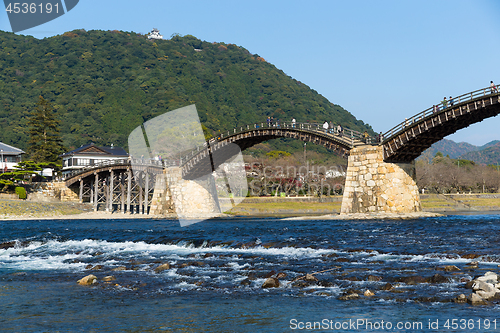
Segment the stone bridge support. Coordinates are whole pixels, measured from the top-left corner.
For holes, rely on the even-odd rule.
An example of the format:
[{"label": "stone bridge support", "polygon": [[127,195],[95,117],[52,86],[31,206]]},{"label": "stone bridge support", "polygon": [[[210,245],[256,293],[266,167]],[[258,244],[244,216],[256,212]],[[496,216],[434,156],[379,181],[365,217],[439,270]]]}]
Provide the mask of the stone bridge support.
[{"label": "stone bridge support", "polygon": [[345,185],[341,209],[341,214],[377,212],[405,213],[421,211],[420,199],[417,186],[415,182],[415,170],[413,162],[404,164],[387,163],[383,161],[383,146],[361,146],[351,149],[348,159],[348,165]]},{"label": "stone bridge support", "polygon": [[156,215],[162,215],[170,213],[174,213],[180,218],[207,218],[217,216],[221,211],[217,200],[211,194],[215,189],[211,176],[204,180],[186,180],[182,178],[182,169],[178,167],[171,167],[164,169],[163,175],[158,175],[154,190],[152,204],[150,213]]}]

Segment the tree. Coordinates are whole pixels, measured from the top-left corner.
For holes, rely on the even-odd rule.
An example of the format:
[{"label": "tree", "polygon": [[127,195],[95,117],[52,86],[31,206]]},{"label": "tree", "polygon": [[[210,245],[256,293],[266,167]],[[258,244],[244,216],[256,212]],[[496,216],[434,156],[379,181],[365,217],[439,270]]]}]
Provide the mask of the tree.
[{"label": "tree", "polygon": [[205,141],[206,141],[210,140],[213,136],[210,132],[210,131],[206,126],[202,124],[202,128],[204,136]]},{"label": "tree", "polygon": [[28,133],[29,134],[28,149],[32,159],[37,162],[57,162],[59,159],[59,155],[64,152],[64,148],[62,144],[62,140],[59,131],[59,121],[56,117],[55,113],[50,103],[41,96],[39,96],[39,100],[28,121],[29,130]]},{"label": "tree", "polygon": [[[63,166],[52,162],[46,162],[38,163],[31,161],[23,161],[14,166],[15,170],[10,172],[0,173],[0,192],[6,192],[13,191],[18,183],[29,181],[29,183],[32,183],[33,177],[38,176],[40,171],[41,171],[45,168],[50,168],[54,171],[59,171]],[[40,176],[44,179],[46,177]]]}]

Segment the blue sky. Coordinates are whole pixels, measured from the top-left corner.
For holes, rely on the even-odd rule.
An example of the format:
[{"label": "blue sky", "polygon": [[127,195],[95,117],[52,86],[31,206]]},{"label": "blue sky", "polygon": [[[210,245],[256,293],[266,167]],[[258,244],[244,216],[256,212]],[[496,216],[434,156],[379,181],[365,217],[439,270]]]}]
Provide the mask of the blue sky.
[{"label": "blue sky", "polygon": [[[146,33],[156,26],[167,39],[174,33],[193,35],[202,40],[237,44],[261,56],[290,76],[306,84],[334,103],[339,104],[358,118],[373,126],[375,131],[386,131],[403,120],[439,102],[443,97],[455,96],[488,86],[490,81],[500,84],[500,1],[496,0],[420,0],[416,1],[370,0],[278,1],[272,0],[234,1],[192,0],[180,1],[160,0],[156,1],[108,0],[80,0],[79,4],[70,12],[50,22],[18,33],[39,38],[51,37],[74,29],[122,30]],[[500,139],[500,116],[473,125],[447,137],[458,142],[464,141],[477,145]],[[12,31],[6,14],[3,10],[0,14],[0,30]]]}]

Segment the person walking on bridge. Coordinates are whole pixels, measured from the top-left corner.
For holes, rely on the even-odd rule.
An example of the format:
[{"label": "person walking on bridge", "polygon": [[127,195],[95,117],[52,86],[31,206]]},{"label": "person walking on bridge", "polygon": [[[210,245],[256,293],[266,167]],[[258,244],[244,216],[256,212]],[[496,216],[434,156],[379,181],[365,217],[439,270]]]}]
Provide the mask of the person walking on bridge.
[{"label": "person walking on bridge", "polygon": [[328,129],[329,125],[327,121],[325,121],[323,125],[323,129],[325,130],[325,133],[328,133]]},{"label": "person walking on bridge", "polygon": [[445,99],[441,102],[443,106],[443,110],[447,108],[448,104],[448,102],[446,98],[446,97],[443,98]]},{"label": "person walking on bridge", "polygon": [[337,132],[340,137],[342,137],[343,133],[343,129],[341,125],[342,124],[338,124],[337,128]]},{"label": "person walking on bridge", "polygon": [[363,134],[364,141],[367,145],[369,142],[369,135],[367,131],[365,130]]},{"label": "person walking on bridge", "polygon": [[493,82],[492,80],[490,84],[491,92],[492,94],[496,92],[498,93],[498,88]]},{"label": "person walking on bridge", "polygon": [[296,119],[294,118],[293,117],[291,123],[292,121],[292,128],[295,128],[296,123]]}]

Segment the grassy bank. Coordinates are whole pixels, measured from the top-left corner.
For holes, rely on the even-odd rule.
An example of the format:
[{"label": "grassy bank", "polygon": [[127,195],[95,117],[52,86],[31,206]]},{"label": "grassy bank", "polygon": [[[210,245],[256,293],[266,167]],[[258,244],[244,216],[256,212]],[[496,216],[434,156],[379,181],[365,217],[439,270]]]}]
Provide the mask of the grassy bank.
[{"label": "grassy bank", "polygon": [[341,201],[335,202],[292,202],[288,201],[278,202],[249,202],[243,201],[228,212],[229,214],[240,215],[272,215],[277,216],[302,215],[331,214],[340,212]]},{"label": "grassy bank", "polygon": [[[274,202],[269,202],[264,198],[252,198],[246,199],[237,206],[228,212],[229,214],[240,215],[263,215],[274,216],[297,215],[314,215],[338,213],[340,212],[342,196],[333,197],[333,202],[316,202],[318,201],[301,202],[293,201],[287,198]],[[475,211],[493,211],[500,210],[500,195],[496,194],[472,195],[445,195],[431,194],[421,196],[421,202],[423,211],[436,212]]]},{"label": "grassy bank", "polygon": [[438,210],[445,211],[454,210],[454,209],[457,205],[457,203],[450,200],[447,200],[441,196],[435,194],[431,194],[424,197],[421,197],[421,201],[422,209],[425,210]]},{"label": "grassy bank", "polygon": [[86,204],[59,202],[35,202],[19,200],[0,199],[0,219],[2,219],[13,217],[46,217],[64,215],[69,215],[78,214],[91,211],[90,205]]},{"label": "grassy bank", "polygon": [[447,195],[437,194],[431,194],[429,195],[421,195],[421,201],[423,210],[432,211],[496,211],[500,210],[500,194],[451,194]]}]

